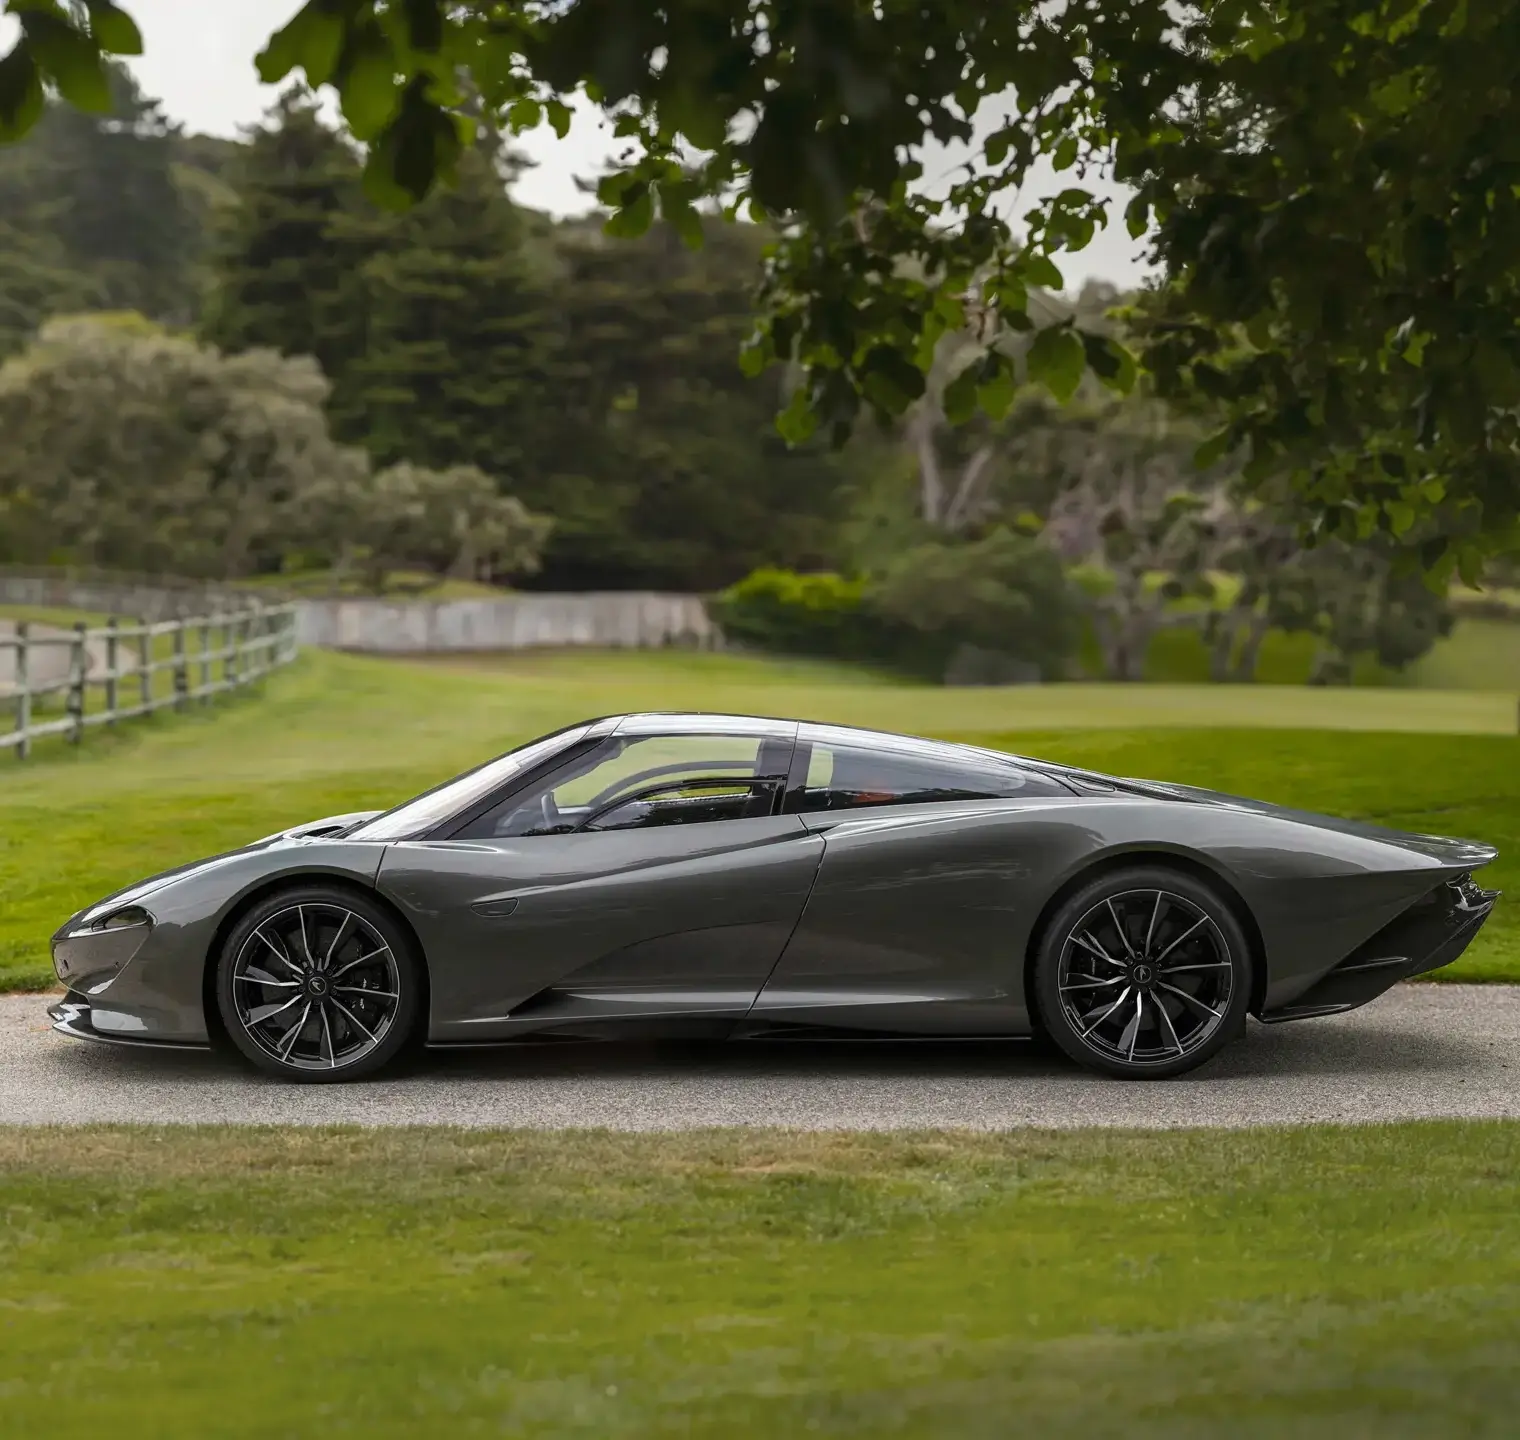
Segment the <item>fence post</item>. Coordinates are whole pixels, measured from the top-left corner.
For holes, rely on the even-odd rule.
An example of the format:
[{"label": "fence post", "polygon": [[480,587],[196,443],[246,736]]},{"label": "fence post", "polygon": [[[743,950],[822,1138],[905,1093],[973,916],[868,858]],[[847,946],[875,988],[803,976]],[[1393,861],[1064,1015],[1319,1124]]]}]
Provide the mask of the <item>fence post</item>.
[{"label": "fence post", "polygon": [[251,682],[261,677],[260,652],[258,645],[262,619],[262,606],[257,602],[252,602],[245,623],[243,642],[243,650],[245,682]]},{"label": "fence post", "polygon": [[183,710],[187,702],[189,689],[189,681],[186,648],[186,634],[187,622],[182,614],[177,616],[173,636],[174,668],[173,672],[175,696],[174,705],[177,711]]},{"label": "fence post", "polygon": [[152,637],[147,631],[146,622],[139,616],[137,638],[140,702],[144,713],[151,713],[153,709],[152,660]]},{"label": "fence post", "polygon": [[212,626],[209,619],[202,618],[199,628],[200,670],[200,697],[203,704],[209,704],[211,697],[212,673],[212,663],[210,659]]},{"label": "fence post", "polygon": [[15,630],[17,643],[15,669],[17,687],[17,728],[21,737],[15,751],[20,760],[25,760],[30,754],[31,696],[29,685],[29,622],[23,621],[17,623]]},{"label": "fence post", "polygon": [[119,703],[118,669],[119,665],[119,654],[118,619],[114,614],[108,618],[106,630],[106,651],[105,704],[107,715],[106,725],[115,728]]},{"label": "fence post", "polygon": [[235,688],[237,683],[236,646],[236,620],[231,611],[224,616],[223,625],[223,680],[229,690]]},{"label": "fence post", "polygon": [[75,624],[70,651],[69,686],[66,705],[67,712],[73,723],[69,733],[71,743],[78,744],[82,737],[84,726],[85,688],[87,661],[86,622],[80,621]]}]

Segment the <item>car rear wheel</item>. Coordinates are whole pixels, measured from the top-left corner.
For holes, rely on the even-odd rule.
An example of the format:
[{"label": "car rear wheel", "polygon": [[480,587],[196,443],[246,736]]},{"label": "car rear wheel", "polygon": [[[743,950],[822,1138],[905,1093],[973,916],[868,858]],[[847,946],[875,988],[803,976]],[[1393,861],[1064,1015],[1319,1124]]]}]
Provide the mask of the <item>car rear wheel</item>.
[{"label": "car rear wheel", "polygon": [[227,1033],[241,1053],[259,1069],[292,1081],[320,1083],[353,1079],[380,1071],[406,1046],[421,1013],[422,973],[408,936],[380,906],[356,893],[329,887],[305,887],[278,893],[258,903],[232,930],[217,960],[216,999]]},{"label": "car rear wheel", "polygon": [[1045,929],[1033,970],[1035,997],[1046,1032],[1067,1055],[1090,1069],[1122,1078],[1166,1078],[1203,1065],[1243,1031],[1251,990],[1251,959],[1247,940],[1231,909],[1211,887],[1188,874],[1159,867],[1137,867],[1100,876],[1067,899]]}]

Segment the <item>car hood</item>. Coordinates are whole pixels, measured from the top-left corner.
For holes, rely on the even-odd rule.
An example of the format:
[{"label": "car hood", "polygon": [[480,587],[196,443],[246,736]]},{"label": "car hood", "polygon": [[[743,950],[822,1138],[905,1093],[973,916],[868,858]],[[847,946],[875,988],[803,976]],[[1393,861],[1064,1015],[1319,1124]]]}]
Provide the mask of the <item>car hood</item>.
[{"label": "car hood", "polygon": [[327,838],[382,812],[374,810],[334,815],[311,821],[274,833],[235,849],[185,863],[148,877],[103,898],[70,918],[64,929],[102,919],[113,912],[139,903],[172,882],[210,869],[240,855],[286,842]]},{"label": "car hood", "polygon": [[1324,830],[1394,844],[1447,866],[1471,869],[1491,862],[1498,853],[1495,847],[1464,839],[1402,831],[1368,822],[1347,819],[1246,798],[1204,788],[1125,777],[1104,777],[1105,781],[1127,791],[1151,797],[1243,811],[1286,820]]}]

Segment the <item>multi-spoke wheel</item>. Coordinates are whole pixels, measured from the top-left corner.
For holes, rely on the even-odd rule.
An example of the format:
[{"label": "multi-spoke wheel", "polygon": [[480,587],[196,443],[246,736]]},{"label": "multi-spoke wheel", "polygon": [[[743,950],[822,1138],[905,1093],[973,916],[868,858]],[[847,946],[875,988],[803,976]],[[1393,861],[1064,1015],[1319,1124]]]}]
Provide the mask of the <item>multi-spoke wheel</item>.
[{"label": "multi-spoke wheel", "polygon": [[1249,946],[1231,910],[1205,885],[1185,873],[1147,867],[1111,873],[1086,886],[1065,903],[1047,928],[1035,966],[1035,989],[1042,1019],[1053,1040],[1069,1055],[1088,1067],[1128,1078],[1173,1076],[1201,1065],[1241,1031],[1250,997]]},{"label": "multi-spoke wheel", "polygon": [[391,1060],[407,1042],[419,1012],[420,977],[406,937],[384,911],[361,896],[344,891],[312,888],[282,892],[260,903],[233,929],[218,960],[217,1001],[228,1033],[241,1052],[262,1069],[297,1081],[347,1079],[373,1072]]}]

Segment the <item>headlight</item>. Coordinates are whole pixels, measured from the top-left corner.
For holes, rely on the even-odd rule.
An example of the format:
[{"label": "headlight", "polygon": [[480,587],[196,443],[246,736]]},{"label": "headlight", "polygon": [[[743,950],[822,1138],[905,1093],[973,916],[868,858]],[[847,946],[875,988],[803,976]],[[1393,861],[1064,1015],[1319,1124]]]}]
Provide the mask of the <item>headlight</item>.
[{"label": "headlight", "polygon": [[130,906],[113,912],[91,924],[88,928],[93,931],[102,931],[151,924],[151,918],[145,910],[136,906]]},{"label": "headlight", "polygon": [[139,951],[152,931],[152,917],[140,906],[126,906],[108,910],[104,915],[87,921],[68,933],[55,937],[52,949],[55,972],[66,987],[89,994],[102,990]]}]

